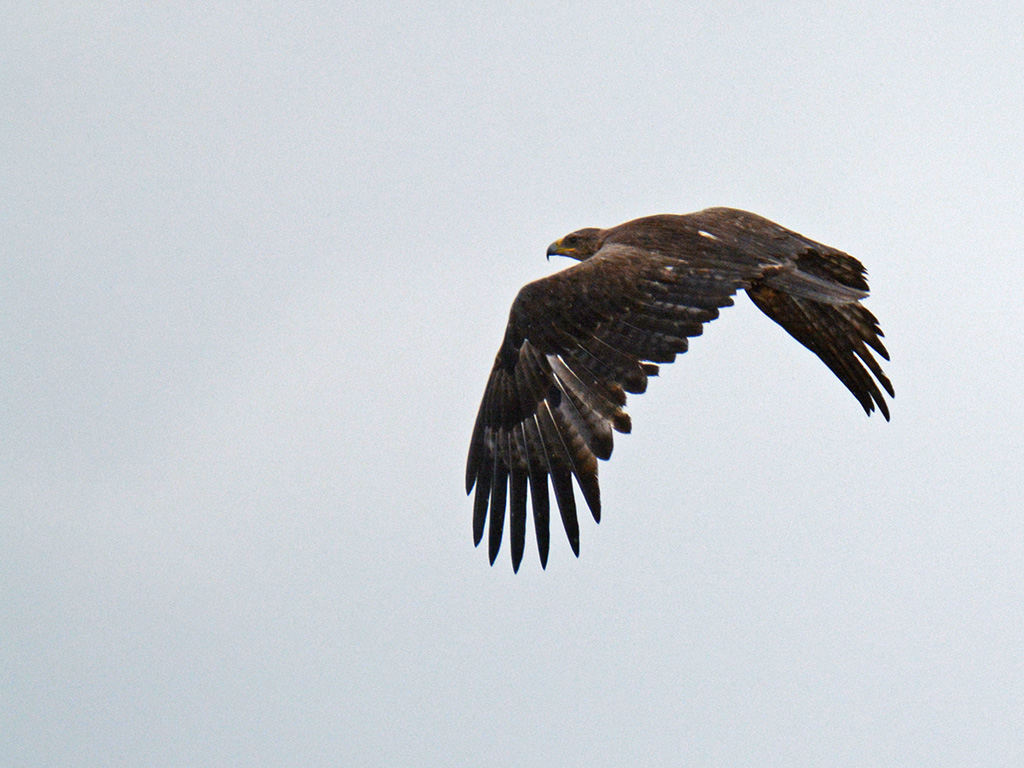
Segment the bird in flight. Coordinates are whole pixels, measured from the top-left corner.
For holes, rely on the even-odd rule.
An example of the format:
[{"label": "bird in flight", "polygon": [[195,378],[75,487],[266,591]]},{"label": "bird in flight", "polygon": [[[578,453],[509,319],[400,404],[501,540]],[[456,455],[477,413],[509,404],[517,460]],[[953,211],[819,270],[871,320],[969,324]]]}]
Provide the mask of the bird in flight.
[{"label": "bird in flight", "polygon": [[493,566],[501,545],[507,508],[513,570],[517,572],[524,553],[528,488],[541,564],[545,568],[549,549],[549,479],[571,549],[579,557],[579,533],[573,477],[597,523],[601,513],[597,460],[611,457],[614,431],[629,433],[632,423],[624,408],[627,393],[642,394],[661,363],[670,363],[688,348],[688,343],[743,288],[756,306],[820,358],[870,414],[876,407],[888,421],[890,412],[879,386],[893,398],[895,390],[870,350],[889,360],[877,319],[859,302],[868,295],[865,269],[857,259],[749,212],[719,206],[686,215],[653,215],[607,229],[585,228],[565,236],[549,246],[547,254],[571,257],[580,263],[522,287],[512,305],[504,338],[491,370],[472,435],[466,470],[467,495],[476,489],[473,507],[473,541],[479,546],[488,520],[489,559]]}]

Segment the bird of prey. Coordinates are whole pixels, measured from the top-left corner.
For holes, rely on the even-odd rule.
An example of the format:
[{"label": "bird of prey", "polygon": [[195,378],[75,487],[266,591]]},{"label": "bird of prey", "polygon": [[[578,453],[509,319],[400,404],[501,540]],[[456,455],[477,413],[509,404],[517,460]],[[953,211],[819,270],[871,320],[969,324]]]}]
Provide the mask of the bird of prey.
[{"label": "bird of prey", "polygon": [[686,215],[653,215],[607,229],[583,228],[552,243],[546,254],[574,258],[580,263],[523,287],[513,302],[504,339],[491,370],[472,435],[466,470],[467,495],[476,487],[473,516],[474,543],[480,544],[489,515],[489,556],[492,566],[500,548],[508,507],[513,570],[518,570],[524,551],[528,487],[541,565],[545,568],[549,549],[549,479],[573,554],[579,557],[579,533],[572,477],[597,522],[601,512],[597,460],[611,457],[614,431],[629,433],[632,422],[623,409],[627,393],[644,393],[649,378],[688,349],[688,338],[702,334],[702,325],[716,318],[743,288],[756,306],[819,357],[854,395],[869,415],[877,407],[888,421],[890,411],[878,385],[892,397],[895,391],[870,350],[889,360],[877,319],[859,302],[869,294],[863,265],[850,255],[807,238],[753,213],[718,206]]}]

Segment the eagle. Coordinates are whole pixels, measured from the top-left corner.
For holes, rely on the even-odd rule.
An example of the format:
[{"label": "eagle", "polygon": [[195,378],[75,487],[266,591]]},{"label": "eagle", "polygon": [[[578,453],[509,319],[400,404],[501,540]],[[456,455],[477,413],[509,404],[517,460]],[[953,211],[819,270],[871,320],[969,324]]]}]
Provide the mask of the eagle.
[{"label": "eagle", "polygon": [[473,493],[473,538],[479,546],[488,520],[489,560],[493,566],[500,548],[508,508],[512,566],[517,573],[523,556],[529,494],[541,566],[546,567],[549,549],[549,480],[572,552],[579,557],[579,528],[573,478],[597,523],[601,512],[597,459],[608,460],[613,449],[613,432],[629,433],[632,421],[624,409],[627,394],[642,394],[661,364],[670,363],[742,289],[756,306],[824,362],[869,414],[877,407],[888,422],[890,412],[881,390],[894,397],[894,388],[871,352],[889,360],[877,318],[860,303],[869,294],[865,268],[856,258],[746,211],[717,206],[685,215],[660,214],[636,219],[608,229],[582,228],[552,243],[546,254],[570,257],[579,263],[522,287],[512,305],[505,334],[488,379],[471,438],[466,470],[466,494]]}]

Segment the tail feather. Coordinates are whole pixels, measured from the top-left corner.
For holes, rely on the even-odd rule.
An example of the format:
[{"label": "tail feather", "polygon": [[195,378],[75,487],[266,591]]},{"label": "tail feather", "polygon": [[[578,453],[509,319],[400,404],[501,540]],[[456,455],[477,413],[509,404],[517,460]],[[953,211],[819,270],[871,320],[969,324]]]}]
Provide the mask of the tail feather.
[{"label": "tail feather", "polygon": [[785,271],[777,272],[764,279],[764,283],[788,295],[819,302],[835,305],[845,305],[867,297],[869,292],[843,284],[832,279],[822,277],[796,269],[789,268]]}]

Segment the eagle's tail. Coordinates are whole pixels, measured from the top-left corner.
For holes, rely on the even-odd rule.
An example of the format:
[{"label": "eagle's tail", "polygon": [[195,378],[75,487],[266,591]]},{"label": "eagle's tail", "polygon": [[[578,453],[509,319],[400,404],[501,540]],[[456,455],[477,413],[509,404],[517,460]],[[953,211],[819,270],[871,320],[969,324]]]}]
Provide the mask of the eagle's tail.
[{"label": "eagle's tail", "polygon": [[863,268],[857,260],[843,253],[831,250],[825,254],[818,253],[796,260],[795,269],[774,273],[752,284],[746,291],[755,305],[821,359],[854,395],[869,415],[876,407],[888,421],[890,417],[887,404],[878,385],[894,398],[893,386],[872,354],[871,349],[887,361],[890,357],[881,339],[883,334],[874,315],[858,302],[869,292]]}]

